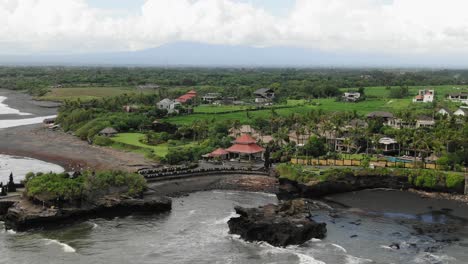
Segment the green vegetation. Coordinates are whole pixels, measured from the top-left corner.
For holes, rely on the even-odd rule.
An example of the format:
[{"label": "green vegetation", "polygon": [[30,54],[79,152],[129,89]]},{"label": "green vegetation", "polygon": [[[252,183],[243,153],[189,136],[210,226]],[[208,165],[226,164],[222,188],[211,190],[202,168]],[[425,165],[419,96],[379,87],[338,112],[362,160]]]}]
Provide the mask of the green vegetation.
[{"label": "green vegetation", "polygon": [[42,96],[36,98],[40,100],[53,101],[76,100],[78,99],[84,102],[105,97],[109,97],[114,96],[125,94],[138,92],[136,88],[132,87],[68,87],[66,88],[52,88],[45,94]]},{"label": "green vegetation", "polygon": [[142,142],[145,138],[145,134],[139,133],[119,133],[117,136],[112,138],[111,140],[115,142],[136,147],[136,149],[141,149],[148,150],[155,155],[159,157],[164,157],[168,154],[169,150],[169,145],[166,143],[155,146],[150,145],[142,143]]},{"label": "green vegetation", "polygon": [[74,204],[80,204],[88,201],[92,203],[97,199],[105,195],[118,193],[117,194],[132,196],[139,196],[146,188],[146,181],[141,175],[117,171],[102,171],[97,173],[89,172],[84,172],[83,174],[73,177],[66,173],[49,173],[45,174],[39,173],[29,173],[26,178],[25,188],[25,195],[31,199],[48,203],[59,203],[55,205],[58,205],[65,203]]},{"label": "green vegetation", "polygon": [[463,174],[459,173],[446,172],[433,170],[415,169],[390,169],[384,168],[370,169],[366,168],[360,169],[340,168],[324,169],[320,170],[309,166],[298,165],[286,163],[283,163],[276,166],[281,178],[284,178],[299,182],[306,183],[313,181],[334,181],[348,177],[356,177],[372,175],[385,176],[408,176],[408,182],[417,187],[418,187],[430,190],[448,190],[462,192],[464,187],[464,178]]}]

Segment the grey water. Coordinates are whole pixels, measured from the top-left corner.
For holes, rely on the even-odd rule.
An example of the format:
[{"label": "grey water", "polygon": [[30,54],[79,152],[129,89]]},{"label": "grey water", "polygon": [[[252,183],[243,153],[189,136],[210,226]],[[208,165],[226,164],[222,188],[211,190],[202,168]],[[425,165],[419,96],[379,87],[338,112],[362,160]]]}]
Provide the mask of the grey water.
[{"label": "grey water", "polygon": [[[338,217],[330,217],[330,212],[317,212],[314,216],[317,220],[327,222],[328,236],[322,240],[312,240],[303,245],[284,248],[277,248],[264,243],[249,243],[228,232],[227,220],[235,215],[233,209],[236,205],[253,207],[277,202],[276,196],[270,194],[226,191],[208,191],[193,193],[188,196],[173,199],[173,212],[160,215],[146,216],[137,215],[121,218],[92,220],[51,230],[37,230],[21,233],[6,231],[0,234],[0,263],[247,263],[326,263],[330,264],[365,263],[468,263],[468,230],[463,222],[467,207],[456,207],[445,211],[447,221],[452,221],[460,227],[456,234],[440,234],[449,237],[456,236],[458,240],[451,242],[438,241],[426,235],[419,235],[414,232],[413,224],[424,224],[416,218],[415,222],[405,223],[406,215],[428,214],[443,207],[454,205],[443,201],[426,200],[432,207],[427,209],[424,204],[416,208],[409,208],[402,204],[395,204],[394,208],[383,206],[379,208],[369,207],[362,201],[371,197],[375,205],[380,201],[385,204],[393,200],[406,200],[410,206],[423,200],[415,195],[401,192],[367,191],[340,195],[335,199],[349,201],[349,208],[342,210]],[[397,242],[400,246],[399,251],[388,246]],[[385,213],[397,213],[391,216]],[[398,213],[402,213],[405,217],[400,217]]]}]

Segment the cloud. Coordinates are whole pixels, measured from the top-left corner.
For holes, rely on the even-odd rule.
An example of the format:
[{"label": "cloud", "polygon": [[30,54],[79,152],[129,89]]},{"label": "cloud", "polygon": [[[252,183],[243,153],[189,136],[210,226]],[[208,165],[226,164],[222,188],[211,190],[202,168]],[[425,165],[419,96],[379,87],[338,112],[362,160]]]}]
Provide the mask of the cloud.
[{"label": "cloud", "polygon": [[0,0],[0,53],[12,54],[45,53],[68,53],[137,50],[159,46],[166,43],[180,41],[192,41],[215,44],[262,46],[296,46],[324,50],[354,52],[371,52],[389,54],[468,54],[468,21],[464,13],[468,6],[467,0],[296,0],[294,6],[286,15],[276,16],[257,6],[244,2],[233,0],[147,0],[141,7],[141,12],[123,15],[112,10],[99,9],[90,7],[85,0]]}]

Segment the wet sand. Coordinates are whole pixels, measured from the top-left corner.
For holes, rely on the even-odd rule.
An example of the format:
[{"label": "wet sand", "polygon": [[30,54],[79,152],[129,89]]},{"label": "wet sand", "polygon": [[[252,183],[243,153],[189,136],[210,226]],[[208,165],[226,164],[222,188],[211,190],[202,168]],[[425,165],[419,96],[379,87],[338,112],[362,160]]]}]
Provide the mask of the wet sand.
[{"label": "wet sand", "polygon": [[129,171],[136,171],[138,168],[151,166],[151,162],[140,154],[119,151],[114,149],[90,145],[76,137],[60,131],[52,131],[39,125],[24,126],[0,130],[0,153],[10,155],[29,157],[60,165],[67,170],[88,169],[119,169]]},{"label": "wet sand", "polygon": [[[67,170],[88,169],[119,169],[129,171],[134,171],[142,167],[152,166],[152,162],[140,154],[123,152],[112,149],[90,145],[86,142],[72,135],[59,131],[53,131],[46,128],[41,124],[34,124],[0,129],[0,154],[29,157],[60,165]],[[54,115],[57,113],[57,104],[49,102],[40,102],[33,100],[32,96],[15,91],[0,89],[0,96],[8,97],[3,103],[7,105],[11,108],[16,109],[23,113],[29,113],[32,115],[4,114],[0,114],[0,120],[16,120],[34,117],[38,117]]]}]

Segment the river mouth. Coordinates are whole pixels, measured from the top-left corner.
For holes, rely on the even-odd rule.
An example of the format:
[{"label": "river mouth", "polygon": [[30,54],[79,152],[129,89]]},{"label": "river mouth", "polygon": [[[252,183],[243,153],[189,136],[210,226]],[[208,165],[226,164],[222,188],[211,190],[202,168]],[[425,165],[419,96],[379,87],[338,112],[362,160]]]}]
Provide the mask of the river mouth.
[{"label": "river mouth", "polygon": [[56,116],[57,108],[58,105],[55,103],[34,101],[32,97],[26,94],[14,91],[0,89],[0,129],[42,123],[43,120],[47,118],[52,118]]},{"label": "river mouth", "polygon": [[[228,233],[227,221],[235,215],[233,210],[234,206],[254,207],[277,202],[276,196],[270,194],[230,191],[209,191],[193,193],[186,197],[173,198],[173,212],[151,216],[143,216],[137,215],[109,220],[96,219],[54,230],[34,231],[22,233],[0,233],[0,256],[6,256],[5,262],[19,260],[25,263],[129,263],[283,263],[320,263],[337,264],[362,263],[466,263],[468,244],[466,229],[460,229],[456,234],[459,240],[450,242],[437,240],[427,235],[417,233],[411,224],[405,222],[397,215],[374,215],[368,212],[384,212],[353,207],[335,212],[323,211],[314,212],[314,218],[327,223],[328,234],[324,240],[312,240],[300,246],[292,246],[285,248],[277,248],[264,243],[248,243]],[[387,199],[401,194],[406,199],[418,198],[395,192],[373,192],[373,199]],[[349,201],[362,194],[361,193],[340,194],[341,198]],[[399,244],[400,249],[391,248],[392,243]],[[455,209],[449,213],[454,214],[459,210]],[[364,190],[362,197],[369,193]]]},{"label": "river mouth", "polygon": [[13,173],[15,183],[18,183],[25,178],[23,177],[29,172],[35,172],[33,173],[42,172],[50,172],[61,173],[65,169],[58,165],[35,159],[23,157],[4,155],[0,154],[0,182],[6,183],[8,182],[10,173]]}]

